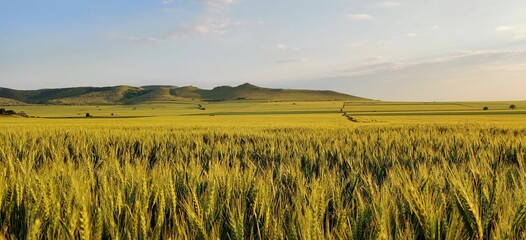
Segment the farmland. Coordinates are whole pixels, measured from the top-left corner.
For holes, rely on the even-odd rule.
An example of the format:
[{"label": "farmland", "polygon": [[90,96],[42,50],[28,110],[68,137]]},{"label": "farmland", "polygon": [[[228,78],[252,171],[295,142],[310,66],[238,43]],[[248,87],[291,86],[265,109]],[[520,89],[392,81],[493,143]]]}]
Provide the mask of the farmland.
[{"label": "farmland", "polygon": [[[526,102],[414,103],[367,101],[347,102],[342,112],[343,101],[306,102],[302,101],[229,101],[205,103],[185,100],[177,102],[150,102],[134,105],[84,106],[31,105],[7,107],[39,118],[0,117],[0,236],[9,239],[355,239],[522,239],[526,237]],[[352,122],[343,116],[343,111],[358,121]],[[197,109],[197,104],[203,104],[204,110]],[[517,109],[508,109],[512,103]]]}]

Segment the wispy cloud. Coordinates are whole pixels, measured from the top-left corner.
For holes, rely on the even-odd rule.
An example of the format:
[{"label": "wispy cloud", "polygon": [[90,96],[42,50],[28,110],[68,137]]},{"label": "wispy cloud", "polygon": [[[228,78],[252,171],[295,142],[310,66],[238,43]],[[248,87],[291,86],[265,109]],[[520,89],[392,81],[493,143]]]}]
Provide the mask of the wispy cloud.
[{"label": "wispy cloud", "polygon": [[223,13],[227,11],[228,11],[228,7],[231,5],[238,3],[238,0],[200,0],[203,4],[209,13]]},{"label": "wispy cloud", "polygon": [[523,26],[499,26],[494,29],[495,31],[500,32],[506,34],[514,34],[513,40],[514,39],[526,39],[526,28]]},{"label": "wispy cloud", "polygon": [[185,36],[196,34],[198,35],[213,34],[223,34],[226,30],[228,28],[232,26],[240,26],[245,24],[244,22],[236,21],[232,20],[228,17],[229,7],[237,2],[237,0],[200,0],[204,7],[204,11],[200,14],[195,22],[185,26],[180,27],[169,34],[169,38]]},{"label": "wispy cloud", "polygon": [[289,47],[287,45],[280,43],[276,45],[277,48],[283,50],[285,50]]},{"label": "wispy cloud", "polygon": [[365,21],[374,20],[374,19],[371,15],[367,14],[350,14],[348,15],[350,19],[358,21]]},{"label": "wispy cloud", "polygon": [[297,63],[303,63],[308,61],[310,59],[306,58],[293,58],[289,59],[285,59],[276,61],[275,63],[280,64]]},{"label": "wispy cloud", "polygon": [[399,7],[401,4],[398,2],[390,1],[386,1],[384,2],[383,2],[376,4],[372,5],[375,7],[384,8],[392,8]]},{"label": "wispy cloud", "polygon": [[106,35],[110,38],[114,39],[125,40],[133,43],[140,44],[155,44],[160,43],[164,41],[165,40],[161,38],[151,37],[134,37],[126,36],[121,33],[117,32],[110,32]]},{"label": "wispy cloud", "polygon": [[345,76],[354,76],[365,75],[377,72],[389,70],[400,69],[406,66],[406,64],[401,62],[392,61],[388,61],[386,58],[382,57],[371,57],[373,58],[365,59],[361,63],[344,69],[337,69],[336,71],[338,75]]},{"label": "wispy cloud", "polygon": [[140,44],[154,44],[162,42],[163,40],[158,38],[150,37],[146,37],[142,38],[138,37],[123,37],[122,39],[128,40],[128,41]]},{"label": "wispy cloud", "polygon": [[390,40],[383,40],[371,41],[365,40],[363,41],[359,41],[350,43],[346,45],[346,47],[354,49],[359,48],[368,48],[385,49],[389,48],[392,44],[393,42]]},{"label": "wispy cloud", "polygon": [[356,41],[358,42],[354,42],[347,44],[347,47],[352,48],[359,48],[363,47],[369,43],[369,41]]},{"label": "wispy cloud", "polygon": [[373,43],[378,47],[382,49],[386,49],[390,47],[393,43],[393,41],[391,40],[380,40]]},{"label": "wispy cloud", "polygon": [[[165,41],[182,37],[210,35],[212,34],[219,35],[225,34],[230,29],[246,27],[252,25],[261,25],[265,23],[261,21],[234,20],[228,17],[230,7],[238,2],[238,0],[194,0],[199,2],[203,7],[203,11],[197,15],[195,21],[185,25],[180,26],[170,32],[164,36],[158,37],[126,37],[125,39],[135,43],[159,43]],[[174,2],[174,0],[163,0],[162,4],[170,4]],[[173,9],[166,10],[166,7],[164,11],[170,11]]]},{"label": "wispy cloud", "polygon": [[299,49],[300,48],[292,47],[291,47],[283,43],[280,43],[276,44],[276,47],[277,49],[286,51],[289,50],[298,51]]},{"label": "wispy cloud", "polygon": [[515,27],[513,26],[498,26],[500,27],[496,27],[495,30],[496,31],[501,32],[506,31],[510,31],[515,29]]},{"label": "wispy cloud", "polygon": [[[369,59],[365,59],[362,63],[343,69],[336,69],[335,71],[338,76],[356,76],[365,75],[383,72],[395,71],[427,65],[455,63],[455,65],[468,64],[475,64],[498,63],[500,67],[505,67],[511,64],[515,64],[514,58],[521,56],[526,57],[526,49],[518,49],[514,50],[488,51],[459,51],[450,53],[440,56],[420,61],[395,61],[380,57],[374,57]],[[523,64],[518,66],[524,66]]]}]

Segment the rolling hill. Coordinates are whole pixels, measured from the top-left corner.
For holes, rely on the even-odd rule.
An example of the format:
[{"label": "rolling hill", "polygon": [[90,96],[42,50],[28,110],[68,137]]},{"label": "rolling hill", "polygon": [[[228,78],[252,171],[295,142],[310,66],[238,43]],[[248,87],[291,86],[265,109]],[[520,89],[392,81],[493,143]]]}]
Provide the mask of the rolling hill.
[{"label": "rolling hill", "polygon": [[138,87],[128,86],[96,87],[86,87],[32,90],[17,90],[5,88],[0,88],[0,105],[45,104],[70,105],[104,105],[127,104],[135,104],[144,102],[161,101],[195,100],[204,101],[244,100],[301,101],[330,100],[366,100],[366,99],[333,91],[309,90],[275,89],[260,87],[247,83],[235,87],[227,86],[222,86],[216,87],[210,90],[202,89],[192,86],[179,87],[168,85],[154,85]]}]

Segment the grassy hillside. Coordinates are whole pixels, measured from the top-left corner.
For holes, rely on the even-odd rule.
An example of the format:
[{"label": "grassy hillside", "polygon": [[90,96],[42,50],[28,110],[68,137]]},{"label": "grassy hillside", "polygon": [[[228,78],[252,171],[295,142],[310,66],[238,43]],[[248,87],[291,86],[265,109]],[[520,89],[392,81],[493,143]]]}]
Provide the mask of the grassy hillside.
[{"label": "grassy hillside", "polygon": [[139,95],[133,97],[125,98],[120,100],[121,103],[129,104],[134,103],[148,102],[157,101],[175,101],[181,98],[179,98],[171,94],[171,88],[169,87],[153,87],[146,90],[146,89],[140,92],[139,93],[138,91]]},{"label": "grassy hillside", "polygon": [[143,91],[143,89],[135,87],[125,86],[118,86],[107,89],[102,89],[102,91],[97,91],[84,94],[77,96],[63,98],[53,99],[49,100],[49,103],[55,104],[76,105],[111,105],[116,103],[120,101],[128,96],[134,96],[134,93],[139,93]]},{"label": "grassy hillside", "polygon": [[16,106],[27,105],[27,104],[13,99],[5,98],[0,97],[0,106]]},{"label": "grassy hillside", "polygon": [[116,87],[103,87],[99,88],[89,87],[78,87],[76,88],[47,89],[33,90],[16,90],[5,88],[0,88],[0,97],[7,98],[19,101],[26,103],[35,104],[52,103],[52,100],[72,98],[95,92],[100,92],[109,91]]},{"label": "grassy hillside", "polygon": [[174,89],[175,94],[182,97],[191,98],[199,98],[205,100],[236,100],[240,99],[259,100],[278,100],[282,101],[286,100],[299,101],[328,100],[366,100],[362,98],[332,91],[308,90],[277,89],[263,88],[247,83],[236,87],[226,86],[222,86],[216,87],[211,90],[206,90],[193,87],[186,87]]},{"label": "grassy hillside", "polygon": [[247,99],[251,100],[304,101],[331,100],[363,100],[365,99],[332,91],[300,90],[262,88],[247,83],[236,87],[226,86],[217,87],[210,90],[201,89],[193,86],[180,87],[165,85],[154,85],[139,87],[126,86],[104,87],[88,87],[53,89],[29,90],[16,90],[4,88],[0,88],[0,97],[14,100],[21,103],[38,104],[83,105],[103,105],[126,104],[135,104],[145,102],[158,101],[199,100],[207,101],[238,100]]}]

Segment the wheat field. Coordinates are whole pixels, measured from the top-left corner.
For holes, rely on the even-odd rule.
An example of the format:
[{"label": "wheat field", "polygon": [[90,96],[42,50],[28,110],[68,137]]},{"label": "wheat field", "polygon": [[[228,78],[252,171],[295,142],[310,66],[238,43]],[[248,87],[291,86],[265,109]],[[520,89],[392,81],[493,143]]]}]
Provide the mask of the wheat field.
[{"label": "wheat field", "polygon": [[131,123],[125,124],[109,121],[85,123],[63,121],[19,123],[13,121],[3,125],[0,136],[0,235],[7,239],[522,239],[526,237],[526,128],[516,125],[466,123],[456,124],[450,123],[350,124],[340,122],[318,126],[311,124],[269,125],[238,122],[235,127],[224,124]]},{"label": "wheat field", "polygon": [[[0,139],[0,238],[11,239],[522,239],[526,237],[526,129],[522,112],[497,110],[484,115],[472,111],[487,103],[475,103],[471,106],[394,103],[351,104],[344,108],[357,117],[354,124],[337,112],[341,102],[310,102],[290,103],[242,102],[209,104],[206,113],[195,110],[193,104],[150,104],[131,106],[23,106],[19,109],[39,114],[44,118],[1,118]],[[95,118],[77,117],[86,111],[94,112]],[[492,108],[506,108],[508,103],[493,103]],[[439,114],[445,111],[455,111],[456,115]],[[430,116],[421,116],[421,111],[429,111]]]}]

